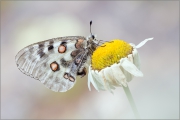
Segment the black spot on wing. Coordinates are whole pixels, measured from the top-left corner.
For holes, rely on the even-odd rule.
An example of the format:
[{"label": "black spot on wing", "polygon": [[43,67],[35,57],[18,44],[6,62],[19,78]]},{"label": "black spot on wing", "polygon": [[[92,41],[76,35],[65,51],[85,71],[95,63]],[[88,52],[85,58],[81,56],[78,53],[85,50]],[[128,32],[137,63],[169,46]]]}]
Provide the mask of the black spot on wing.
[{"label": "black spot on wing", "polygon": [[72,58],[76,57],[79,53],[84,51],[84,49],[77,49],[73,51],[72,51],[70,55],[71,55]]},{"label": "black spot on wing", "polygon": [[41,64],[45,67],[46,67],[46,63]]},{"label": "black spot on wing", "polygon": [[49,43],[51,46],[54,42],[54,40],[50,40]]},{"label": "black spot on wing", "polygon": [[40,58],[42,58],[45,54],[42,50],[39,54]]},{"label": "black spot on wing", "polygon": [[64,67],[68,67],[70,64],[70,62],[65,60],[63,57],[60,61],[61,65]]},{"label": "black spot on wing", "polygon": [[52,50],[54,48],[53,45],[51,45],[48,47],[48,51]]},{"label": "black spot on wing", "polygon": [[61,42],[61,45],[63,45],[67,44],[67,42],[63,42],[65,41]]},{"label": "black spot on wing", "polygon": [[44,44],[39,44],[39,48],[45,47],[44,46]]}]

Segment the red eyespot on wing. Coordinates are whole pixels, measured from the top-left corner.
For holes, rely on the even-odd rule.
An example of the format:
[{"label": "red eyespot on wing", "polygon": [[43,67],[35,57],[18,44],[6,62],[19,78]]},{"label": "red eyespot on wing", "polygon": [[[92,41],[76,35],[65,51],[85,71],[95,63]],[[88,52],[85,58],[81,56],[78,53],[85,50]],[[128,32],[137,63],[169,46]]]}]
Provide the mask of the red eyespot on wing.
[{"label": "red eyespot on wing", "polygon": [[60,70],[58,63],[55,61],[51,63],[50,66],[51,70],[55,72],[56,71]]},{"label": "red eyespot on wing", "polygon": [[83,42],[85,40],[81,39],[78,39],[75,45],[76,48],[78,49],[82,48]]},{"label": "red eyespot on wing", "polygon": [[66,46],[64,45],[60,45],[58,48],[58,52],[61,53],[65,53],[66,49]]}]

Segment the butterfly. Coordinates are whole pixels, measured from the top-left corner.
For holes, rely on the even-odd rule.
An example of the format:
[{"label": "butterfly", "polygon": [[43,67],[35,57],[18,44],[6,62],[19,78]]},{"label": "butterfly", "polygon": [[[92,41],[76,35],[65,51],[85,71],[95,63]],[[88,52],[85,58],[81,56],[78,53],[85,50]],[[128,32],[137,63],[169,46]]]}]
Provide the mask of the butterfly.
[{"label": "butterfly", "polygon": [[83,36],[74,36],[60,37],[54,38],[40,42],[32,44],[24,48],[18,52],[15,58],[16,63],[19,70],[23,73],[38,80],[45,85],[45,86],[53,91],[58,92],[65,92],[73,87],[76,82],[76,77],[79,76],[83,77],[87,74],[86,67],[88,65],[88,61],[90,61],[91,57],[92,54],[100,43],[100,40],[97,40],[93,34],[91,32],[91,27],[92,21],[90,21],[90,31],[91,35],[87,38]]}]

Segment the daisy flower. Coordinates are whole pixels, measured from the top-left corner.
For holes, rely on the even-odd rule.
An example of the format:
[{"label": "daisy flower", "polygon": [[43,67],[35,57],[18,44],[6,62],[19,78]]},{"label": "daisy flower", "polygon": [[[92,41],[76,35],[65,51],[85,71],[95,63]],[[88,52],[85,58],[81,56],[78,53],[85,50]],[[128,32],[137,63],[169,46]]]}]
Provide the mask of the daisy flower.
[{"label": "daisy flower", "polygon": [[152,38],[148,38],[143,41],[137,45],[135,45],[131,43],[130,44],[122,40],[116,39],[109,42],[106,42],[97,48],[92,55],[91,64],[89,67],[88,82],[88,87],[91,92],[90,82],[92,84],[96,90],[109,90],[112,94],[112,89],[116,89],[114,88],[117,87],[122,86],[128,99],[135,116],[135,117],[139,119],[140,117],[134,101],[128,86],[127,82],[131,81],[134,76],[139,77],[143,77],[143,73],[140,70],[140,62],[138,53],[137,49],[141,47],[148,41],[154,39]]},{"label": "daisy flower", "polygon": [[122,88],[127,87],[127,82],[131,81],[134,76],[137,77],[143,77],[143,73],[140,70],[140,62],[138,53],[137,49],[141,47],[148,41],[154,39],[152,38],[148,38],[143,41],[137,45],[131,44],[133,43],[128,43],[122,40],[117,39],[107,42],[106,42],[97,48],[94,52],[92,56],[92,59],[90,67],[89,65],[88,83],[88,87],[91,92],[90,82],[91,83],[97,91],[102,90],[109,90],[110,92],[117,87],[121,86],[124,87]]}]

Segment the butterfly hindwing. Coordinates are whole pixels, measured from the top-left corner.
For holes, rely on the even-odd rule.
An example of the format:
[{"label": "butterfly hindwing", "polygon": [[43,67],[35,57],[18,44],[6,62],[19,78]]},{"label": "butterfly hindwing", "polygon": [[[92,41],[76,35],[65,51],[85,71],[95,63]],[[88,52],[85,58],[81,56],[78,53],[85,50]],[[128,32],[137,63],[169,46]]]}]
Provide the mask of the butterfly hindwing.
[{"label": "butterfly hindwing", "polygon": [[64,92],[72,88],[76,81],[76,77],[78,70],[82,67],[81,64],[86,56],[87,54],[84,48],[86,44],[86,38],[82,36],[71,36],[69,37],[63,37],[55,38],[30,45],[21,50],[16,56],[16,63],[18,67],[23,73],[32,77],[40,81],[48,88],[54,91],[59,92]]}]

